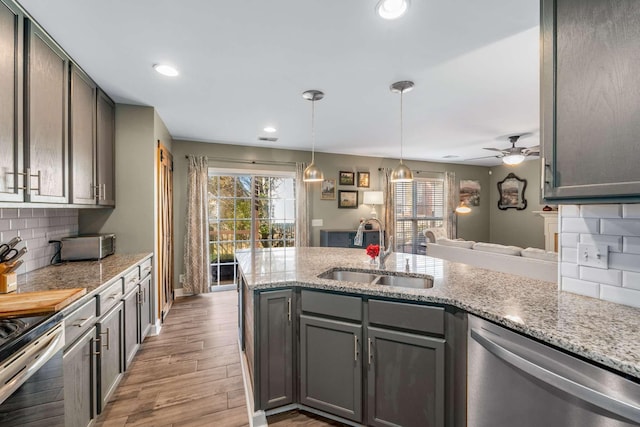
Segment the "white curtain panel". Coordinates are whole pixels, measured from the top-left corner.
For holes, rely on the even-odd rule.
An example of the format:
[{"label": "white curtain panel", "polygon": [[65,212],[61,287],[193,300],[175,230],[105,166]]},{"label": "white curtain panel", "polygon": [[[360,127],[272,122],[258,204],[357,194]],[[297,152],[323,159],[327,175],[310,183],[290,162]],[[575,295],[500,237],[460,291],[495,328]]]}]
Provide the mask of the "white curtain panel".
[{"label": "white curtain panel", "polygon": [[306,166],[306,163],[296,162],[296,175],[295,179],[296,185],[296,222],[295,245],[297,247],[308,247],[310,243],[309,228],[309,209],[307,188],[308,184],[304,182],[303,177]]},{"label": "white curtain panel", "polygon": [[384,210],[385,212],[384,217],[385,239],[385,248],[389,248],[391,243],[392,250],[395,251],[395,239],[392,238],[395,236],[395,220],[394,197],[395,199],[394,183],[391,182],[390,177],[392,170],[388,168],[384,168],[382,171],[382,189],[384,192]]},{"label": "white curtain panel", "polygon": [[199,156],[188,156],[188,174],[186,234],[184,252],[185,275],[183,285],[185,294],[197,294],[209,292],[210,274],[208,219],[207,199],[208,167],[207,157]]},{"label": "white curtain panel", "polygon": [[447,232],[447,237],[454,240],[457,236],[457,222],[455,216],[455,210],[458,204],[459,195],[456,183],[455,172],[445,172],[445,180],[444,184],[445,200],[444,206],[445,210],[443,217],[445,222],[444,226]]}]

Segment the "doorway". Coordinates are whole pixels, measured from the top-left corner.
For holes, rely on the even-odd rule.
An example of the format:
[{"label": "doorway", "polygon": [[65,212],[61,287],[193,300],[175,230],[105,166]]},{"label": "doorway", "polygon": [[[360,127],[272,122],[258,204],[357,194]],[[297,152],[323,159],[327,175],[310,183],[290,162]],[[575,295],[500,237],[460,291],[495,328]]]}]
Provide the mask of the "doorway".
[{"label": "doorway", "polygon": [[173,157],[169,150],[158,140],[157,156],[158,174],[158,203],[157,207],[158,223],[158,255],[157,259],[158,267],[158,316],[163,322],[174,300],[174,240],[173,217]]}]

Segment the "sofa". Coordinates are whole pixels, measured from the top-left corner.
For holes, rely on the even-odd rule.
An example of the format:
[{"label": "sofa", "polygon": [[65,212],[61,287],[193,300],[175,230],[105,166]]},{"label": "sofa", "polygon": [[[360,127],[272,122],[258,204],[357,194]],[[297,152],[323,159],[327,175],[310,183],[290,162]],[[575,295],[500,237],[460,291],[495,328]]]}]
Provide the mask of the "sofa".
[{"label": "sofa", "polygon": [[557,282],[558,274],[558,258],[557,253],[535,248],[526,248],[482,242],[477,242],[460,239],[448,239],[444,228],[431,228],[423,230],[427,243],[426,255],[439,258],[512,274],[552,282]]}]

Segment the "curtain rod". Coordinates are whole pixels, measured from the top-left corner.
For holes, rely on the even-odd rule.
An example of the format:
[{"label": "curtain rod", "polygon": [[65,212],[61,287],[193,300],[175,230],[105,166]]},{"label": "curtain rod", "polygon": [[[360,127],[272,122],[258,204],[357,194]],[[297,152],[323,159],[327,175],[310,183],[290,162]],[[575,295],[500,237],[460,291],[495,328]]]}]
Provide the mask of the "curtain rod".
[{"label": "curtain rod", "polygon": [[[276,165],[296,165],[296,162],[271,161],[265,160],[248,160],[228,158],[218,157],[207,157],[208,160],[217,161],[236,163],[253,164]],[[188,159],[190,155],[185,155],[185,158]]]},{"label": "curtain rod", "polygon": [[[417,174],[423,173],[438,174],[443,174],[446,172],[444,171],[434,171],[418,170],[410,169]],[[379,172],[388,169],[392,170],[394,168],[385,168],[379,167],[378,170]]]}]

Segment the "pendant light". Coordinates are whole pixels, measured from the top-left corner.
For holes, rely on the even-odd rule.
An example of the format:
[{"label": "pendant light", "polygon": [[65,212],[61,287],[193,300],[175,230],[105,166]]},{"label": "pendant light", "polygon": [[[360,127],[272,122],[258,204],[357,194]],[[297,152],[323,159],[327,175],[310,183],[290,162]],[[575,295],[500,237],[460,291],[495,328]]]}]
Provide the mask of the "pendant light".
[{"label": "pendant light", "polygon": [[304,99],[311,101],[312,107],[311,111],[312,145],[312,160],[308,167],[304,170],[303,177],[303,182],[320,182],[324,180],[323,173],[315,164],[315,101],[321,100],[324,96],[324,93],[318,90],[306,90],[302,95]]},{"label": "pendant light", "polygon": [[400,93],[400,163],[396,168],[391,171],[390,182],[409,182],[413,181],[413,175],[409,167],[403,164],[403,94],[412,90],[414,86],[414,83],[410,81],[400,81],[392,84],[390,87],[391,92]]}]

